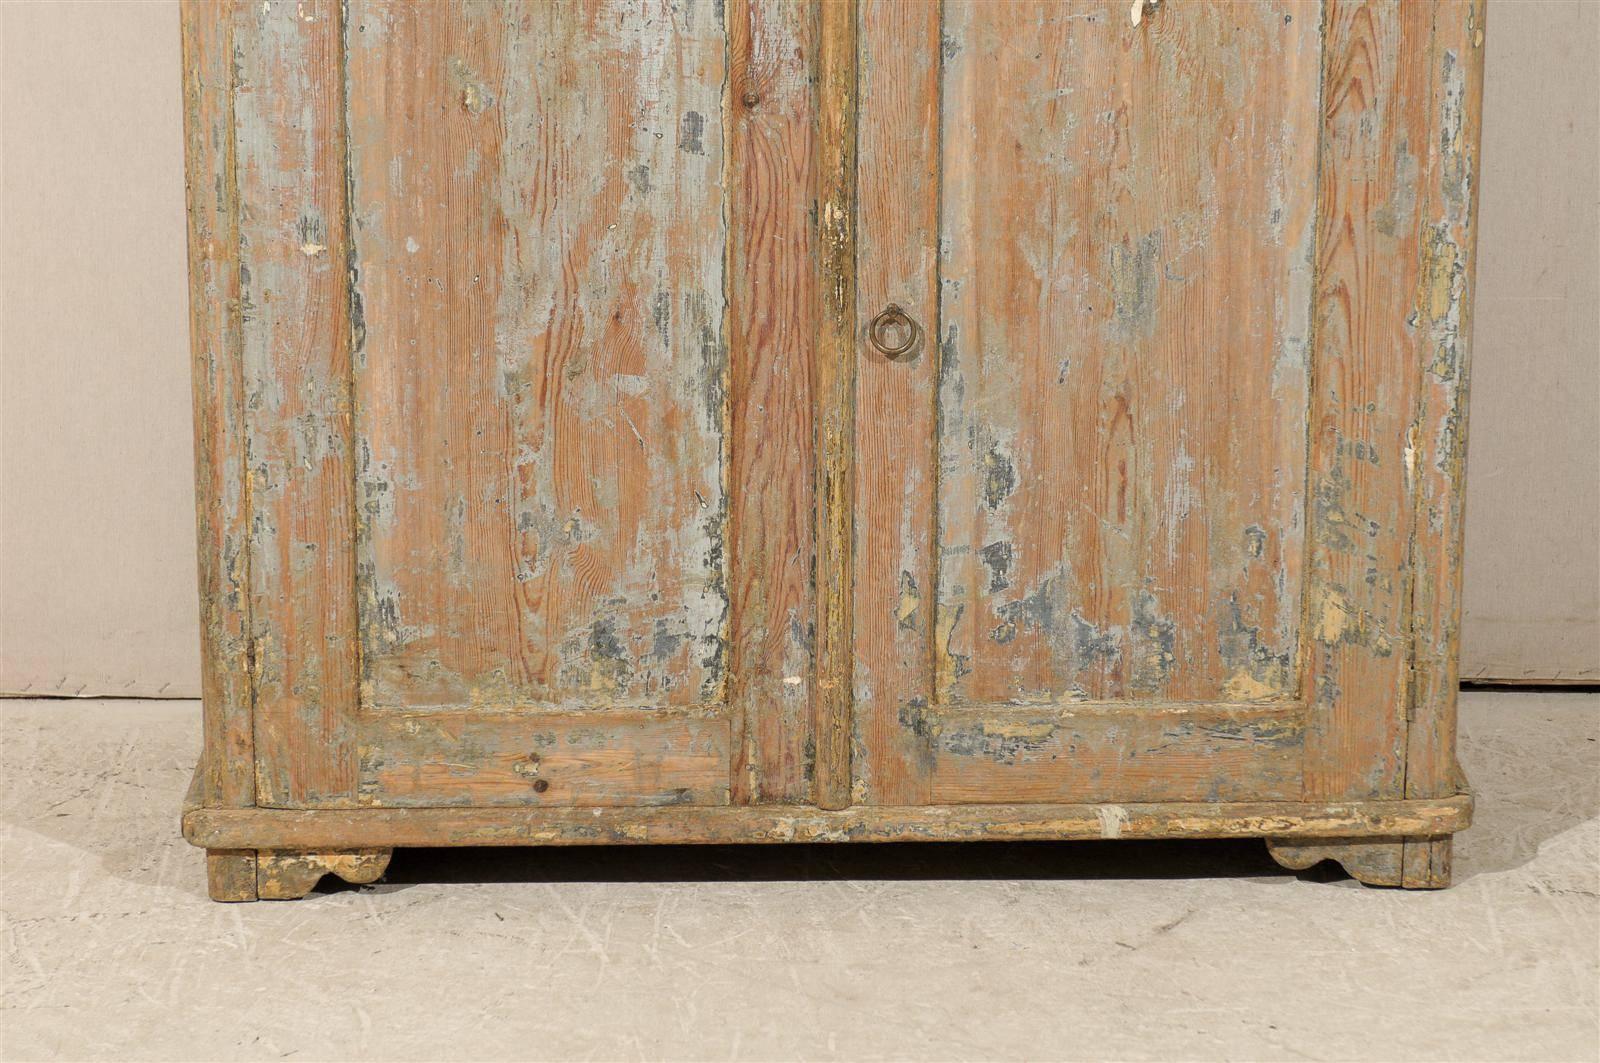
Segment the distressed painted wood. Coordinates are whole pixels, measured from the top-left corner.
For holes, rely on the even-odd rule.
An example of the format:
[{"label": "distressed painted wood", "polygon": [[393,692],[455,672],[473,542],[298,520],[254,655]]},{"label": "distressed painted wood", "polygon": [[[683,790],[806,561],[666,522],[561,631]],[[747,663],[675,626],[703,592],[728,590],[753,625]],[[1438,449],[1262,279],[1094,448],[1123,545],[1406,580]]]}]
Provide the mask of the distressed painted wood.
[{"label": "distressed painted wood", "polygon": [[929,730],[932,744],[931,799],[936,804],[1033,801],[1037,802],[1295,800],[1300,797],[1305,715],[1297,707],[1209,705],[1145,705],[1132,714],[1120,705],[1099,704],[1024,715],[1004,708],[973,707],[934,716]]},{"label": "distressed painted wood", "polygon": [[599,720],[584,714],[542,717],[533,725],[520,714],[432,713],[377,720],[363,731],[361,805],[396,807],[442,804],[607,806],[611,805],[726,804],[729,798],[729,728],[726,720],[638,717]]},{"label": "distressed painted wood", "polygon": [[194,413],[198,578],[200,605],[202,699],[206,707],[201,782],[209,803],[246,807],[255,803],[250,624],[250,567],[244,401],[241,355],[243,317],[240,291],[237,159],[234,108],[230,79],[236,21],[231,10],[188,11],[182,23],[183,89],[190,296],[190,326]]},{"label": "distressed painted wood", "polygon": [[732,0],[726,3],[731,108],[725,181],[730,221],[728,281],[732,325],[729,358],[731,432],[728,550],[732,599],[730,671],[734,741],[730,794],[737,803],[797,803],[810,799],[813,720],[816,538],[814,525],[815,431],[811,366],[816,290],[813,190],[816,159],[816,103],[810,79],[818,29],[814,6],[802,0],[780,3]]},{"label": "distressed painted wood", "polygon": [[257,898],[264,900],[283,900],[298,899],[307,895],[325,875],[334,874],[353,884],[369,884],[378,880],[387,868],[392,854],[391,848],[317,852],[262,850],[256,854],[257,875],[256,888]]},{"label": "distressed painted wood", "polygon": [[[1423,391],[1413,432],[1412,484],[1416,492],[1411,560],[1412,633],[1405,792],[1407,797],[1446,793],[1463,785],[1456,759],[1456,692],[1459,684],[1461,593],[1459,576],[1463,546],[1467,399],[1472,298],[1477,233],[1476,192],[1483,84],[1484,3],[1472,3],[1442,8],[1435,19],[1431,144],[1438,153],[1425,192],[1424,282],[1419,299]],[[1407,839],[1404,857],[1404,883],[1449,884],[1452,839],[1445,837],[1422,841]]]},{"label": "distressed painted wood", "polygon": [[1452,883],[1454,838],[1450,834],[1434,837],[1409,837],[1403,840],[1401,887],[1417,889],[1436,889],[1448,887]]},{"label": "distressed painted wood", "polygon": [[853,593],[856,459],[855,420],[856,247],[857,25],[855,3],[826,0],[820,5],[817,56],[818,307],[814,370],[818,419],[816,479],[817,585],[814,799],[821,808],[840,809],[851,803],[851,705],[853,693]]},{"label": "distressed painted wood", "polygon": [[[937,702],[1116,700],[1289,700],[1296,696],[1311,244],[1315,185],[1319,30],[1311,8],[1292,4],[1177,4],[1136,26],[1113,4],[945,4],[945,43],[938,474]],[[994,106],[995,85],[1004,86],[1006,106]]]},{"label": "distressed painted wood", "polygon": [[206,862],[208,893],[212,900],[234,902],[253,901],[259,899],[257,880],[257,852],[253,849],[213,849],[207,849]]},{"label": "distressed painted wood", "polygon": [[248,498],[256,796],[262,805],[351,804],[357,779],[358,644],[355,599],[355,458],[350,386],[353,331],[347,223],[341,6],[331,0],[233,7],[232,91],[239,207],[236,212],[248,471],[243,490]]},{"label": "distressed painted wood", "polygon": [[[942,7],[941,67],[924,82],[885,75],[894,92],[920,92],[915,104],[864,89],[862,128],[903,154],[912,143],[938,162],[934,218],[923,220],[934,262],[907,251],[921,285],[939,281],[931,368],[889,365],[936,397],[922,441],[896,454],[889,488],[859,494],[860,525],[891,544],[858,564],[857,587],[875,591],[858,667],[874,681],[858,684],[858,727],[873,726],[876,743],[858,785],[865,796],[885,779],[902,794],[936,791],[955,778],[949,792],[994,801],[1033,799],[1082,776],[1046,757],[986,765],[991,743],[939,740],[944,714],[990,720],[991,732],[1038,730],[1040,708],[1095,704],[1107,736],[1073,748],[1083,758],[1117,761],[1127,736],[1151,726],[1153,704],[1301,707],[1299,667],[1321,28],[1304,5],[1195,5],[1136,26],[1111,4],[949,2]],[[1235,785],[1298,793],[1301,756],[1263,742],[1260,758],[1240,757]],[[1128,776],[1148,781],[1192,754],[1157,741]],[[882,583],[890,550],[903,557],[892,602]],[[863,220],[863,255],[897,232],[893,221],[877,233]],[[907,618],[890,641],[870,627],[886,614]],[[917,124],[930,107],[940,117],[935,130]]]},{"label": "distressed painted wood", "polygon": [[725,549],[726,324],[722,124],[723,34],[711,7],[656,3],[488,5],[357,3],[347,5],[352,267],[362,313],[354,381],[362,520],[359,528],[363,703],[372,711],[478,705],[656,709],[725,701],[728,600]]},{"label": "distressed painted wood", "polygon": [[1299,839],[1423,836],[1448,834],[1470,826],[1472,803],[1468,794],[1434,800],[1361,802],[1223,802],[929,806],[902,807],[861,805],[833,812],[808,806],[750,806],[587,809],[463,808],[317,810],[193,809],[184,818],[185,837],[195,845],[222,846],[247,844],[277,849],[323,850],[340,847],[774,843],[803,841],[845,842],[1257,837]]},{"label": "distressed painted wood", "polygon": [[584,0],[221,4],[183,5],[206,747],[184,824],[219,899],[302,896],[326,870],[367,877],[393,845],[1216,836],[1261,835],[1289,867],[1335,858],[1364,881],[1439,887],[1472,806],[1453,756],[1461,510],[1483,30],[1481,0],[1166,3],[1133,20],[1118,0]]},{"label": "distressed painted wood", "polygon": [[[288,807],[400,802],[728,800],[731,599],[727,542],[730,449],[727,155],[723,147],[726,50],[721,10],[680,4],[413,5],[366,3],[326,9],[273,3],[232,14],[250,24],[233,76],[246,224],[238,239],[247,324],[240,363],[249,384],[254,593],[259,801]],[[793,589],[809,562],[802,503],[759,527],[789,553],[756,563],[755,597],[771,584],[791,615],[808,605]],[[519,798],[498,765],[538,754],[555,736],[571,740],[541,796]],[[810,671],[802,655],[773,683],[802,704],[810,693],[782,681]],[[189,22],[226,25],[218,9],[194,6]],[[803,431],[809,423],[803,393],[786,404]],[[805,745],[781,768],[804,780]],[[786,639],[806,624],[790,615],[777,625]],[[421,711],[442,714],[434,724],[400,722]],[[251,291],[268,307],[251,328]],[[395,736],[421,734],[433,745],[417,749]],[[445,769],[482,760],[481,772]]]},{"label": "distressed painted wood", "polygon": [[1413,491],[1409,489],[1419,388],[1416,322],[1425,221],[1420,196],[1438,153],[1431,150],[1429,74],[1434,7],[1331,3],[1325,12],[1323,139],[1309,497],[1310,563],[1307,602],[1307,681],[1313,716],[1307,751],[1307,794],[1320,797],[1362,794],[1400,796],[1403,791],[1409,661],[1405,646],[1411,615],[1409,544],[1413,534]]},{"label": "distressed painted wood", "polygon": [[[920,0],[870,0],[860,6],[859,123],[856,372],[857,527],[854,590],[854,800],[872,804],[915,805],[930,798],[929,746],[917,727],[906,725],[932,702],[932,678],[927,667],[933,620],[933,454],[937,365],[939,157],[940,8]],[[872,347],[864,332],[873,318],[891,304],[901,307],[921,330],[910,353],[892,360]]]},{"label": "distressed painted wood", "polygon": [[1444,888],[1451,883],[1451,838],[1443,837],[1304,839],[1268,839],[1268,848],[1274,859],[1288,869],[1306,870],[1326,860],[1337,862],[1350,876],[1367,885],[1424,889]]}]

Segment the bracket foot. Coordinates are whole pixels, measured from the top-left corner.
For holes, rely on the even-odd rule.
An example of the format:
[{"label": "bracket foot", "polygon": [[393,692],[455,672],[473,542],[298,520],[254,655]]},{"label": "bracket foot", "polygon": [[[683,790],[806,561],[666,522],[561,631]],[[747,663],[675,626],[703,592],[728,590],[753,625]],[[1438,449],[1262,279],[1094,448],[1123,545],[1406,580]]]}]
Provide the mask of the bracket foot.
[{"label": "bracket foot", "polygon": [[351,884],[368,884],[380,878],[388,866],[392,853],[391,848],[314,852],[274,850],[261,850],[256,853],[256,894],[261,899],[298,899],[308,894],[325,874],[335,874]]},{"label": "bracket foot", "polygon": [[1443,835],[1438,837],[1326,839],[1267,839],[1268,850],[1279,864],[1292,870],[1305,870],[1325,860],[1334,860],[1353,878],[1367,885],[1421,889],[1447,888],[1451,880],[1452,836]]}]

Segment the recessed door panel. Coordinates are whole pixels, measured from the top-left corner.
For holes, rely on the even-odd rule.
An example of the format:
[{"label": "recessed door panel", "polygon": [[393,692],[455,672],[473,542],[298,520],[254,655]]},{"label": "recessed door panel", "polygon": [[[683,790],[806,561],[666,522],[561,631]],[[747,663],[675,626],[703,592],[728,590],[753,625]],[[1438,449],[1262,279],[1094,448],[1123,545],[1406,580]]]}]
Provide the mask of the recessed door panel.
[{"label": "recessed door panel", "polygon": [[1304,529],[1307,386],[1315,184],[1319,28],[1305,5],[1188,5],[1138,28],[1110,4],[953,3],[946,5],[937,507],[937,701],[942,704],[1084,700],[1260,701],[1295,697]]},{"label": "recessed door panel", "polygon": [[711,13],[650,4],[404,5],[350,5],[348,86],[355,283],[362,311],[355,375],[364,692],[371,708],[487,705],[644,708],[719,703],[725,698],[728,603],[725,540],[726,361],[721,99],[725,68],[723,29]]}]

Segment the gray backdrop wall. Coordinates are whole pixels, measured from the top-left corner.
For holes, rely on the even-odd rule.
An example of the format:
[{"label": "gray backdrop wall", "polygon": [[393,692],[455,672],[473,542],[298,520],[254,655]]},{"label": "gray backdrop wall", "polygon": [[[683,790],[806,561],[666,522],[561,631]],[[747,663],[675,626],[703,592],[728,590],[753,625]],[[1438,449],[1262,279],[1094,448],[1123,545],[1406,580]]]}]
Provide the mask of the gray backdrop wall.
[{"label": "gray backdrop wall", "polygon": [[[191,492],[178,31],[175,1],[142,3],[0,2],[0,590],[0,693],[195,696],[198,670]],[[1464,673],[1477,678],[1600,680],[1600,71],[1600,3],[1595,0],[1490,0],[1477,323],[1471,419]]]}]

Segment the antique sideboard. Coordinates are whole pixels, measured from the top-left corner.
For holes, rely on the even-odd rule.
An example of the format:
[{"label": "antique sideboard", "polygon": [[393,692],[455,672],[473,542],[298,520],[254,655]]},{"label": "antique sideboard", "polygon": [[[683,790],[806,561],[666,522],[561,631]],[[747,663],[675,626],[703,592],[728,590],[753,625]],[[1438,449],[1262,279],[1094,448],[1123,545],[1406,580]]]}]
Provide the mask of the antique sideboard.
[{"label": "antique sideboard", "polygon": [[205,749],[182,820],[221,901],[302,896],[325,872],[371,882],[398,846],[1260,836],[1290,868],[1332,858],[1369,884],[1442,887],[1472,804],[1453,755],[1463,462],[1484,19],[1479,0],[976,2],[969,0],[530,0],[521,3],[187,0],[183,24],[205,713]]}]

